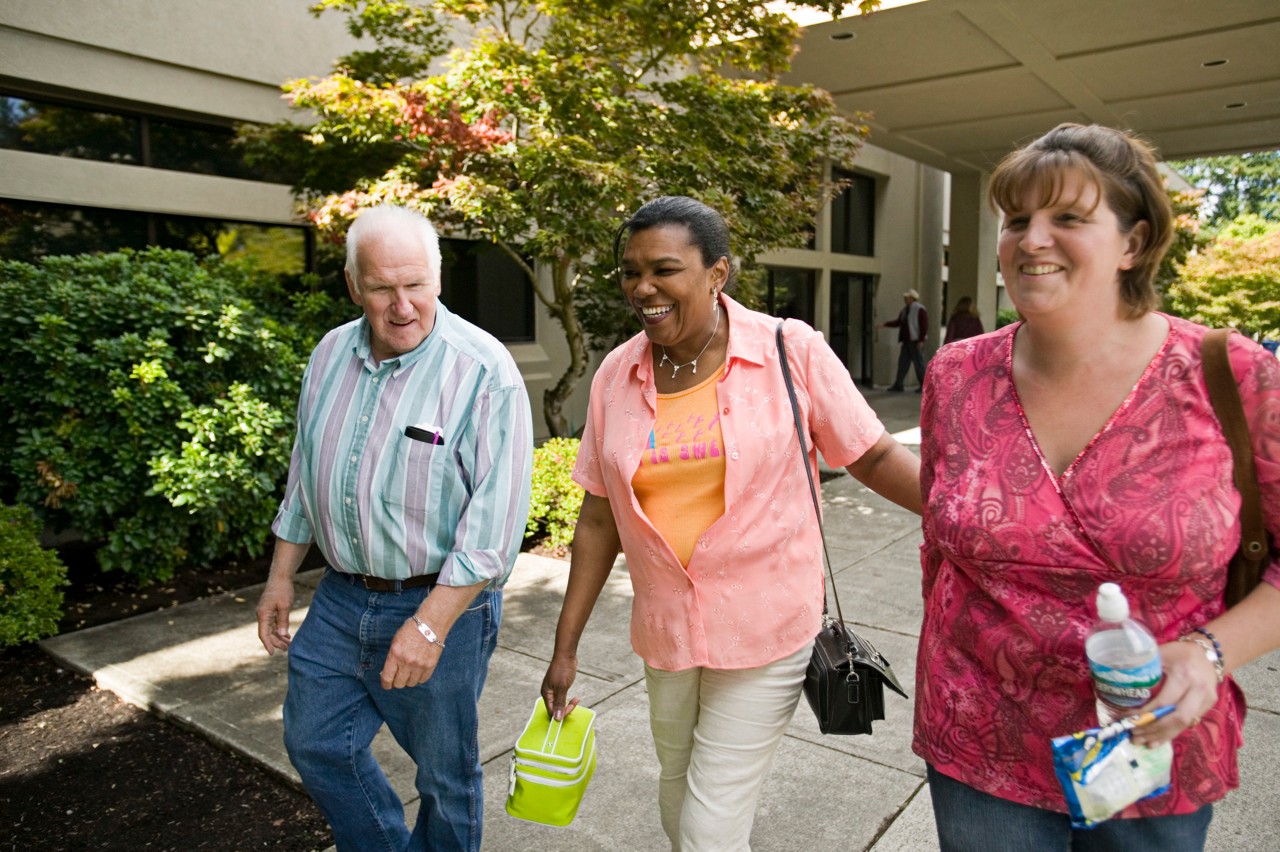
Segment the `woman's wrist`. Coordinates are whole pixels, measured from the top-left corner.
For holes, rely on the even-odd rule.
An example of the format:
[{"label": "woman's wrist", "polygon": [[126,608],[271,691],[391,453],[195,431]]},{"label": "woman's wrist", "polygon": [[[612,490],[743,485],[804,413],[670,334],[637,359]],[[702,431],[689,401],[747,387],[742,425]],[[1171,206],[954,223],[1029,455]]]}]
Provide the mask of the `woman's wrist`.
[{"label": "woman's wrist", "polygon": [[1225,669],[1221,646],[1216,637],[1204,627],[1196,627],[1191,633],[1180,636],[1178,641],[1192,643],[1198,646],[1204,651],[1206,659],[1213,664],[1217,680],[1220,685],[1225,679]]}]

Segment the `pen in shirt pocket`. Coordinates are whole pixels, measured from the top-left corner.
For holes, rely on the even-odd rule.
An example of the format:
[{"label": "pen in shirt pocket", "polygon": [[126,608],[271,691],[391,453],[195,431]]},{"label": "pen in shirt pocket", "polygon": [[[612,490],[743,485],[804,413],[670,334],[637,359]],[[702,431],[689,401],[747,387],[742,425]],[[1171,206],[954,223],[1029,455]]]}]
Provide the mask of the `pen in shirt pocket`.
[{"label": "pen in shirt pocket", "polygon": [[411,439],[435,445],[444,445],[444,439],[442,431],[440,427],[426,423],[416,425],[410,425],[405,428],[405,435]]}]

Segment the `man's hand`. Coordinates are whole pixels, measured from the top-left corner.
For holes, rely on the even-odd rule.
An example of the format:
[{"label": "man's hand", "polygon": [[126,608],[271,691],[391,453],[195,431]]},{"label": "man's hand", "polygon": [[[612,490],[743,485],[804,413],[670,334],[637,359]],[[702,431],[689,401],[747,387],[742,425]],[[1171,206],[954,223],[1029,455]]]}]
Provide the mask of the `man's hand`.
[{"label": "man's hand", "polygon": [[280,577],[269,578],[260,599],[257,609],[258,636],[269,655],[273,655],[277,651],[288,651],[291,639],[289,624],[289,617],[293,602],[294,592],[292,577]]},{"label": "man's hand", "polygon": [[392,641],[380,679],[383,689],[414,687],[426,682],[433,674],[443,649],[437,644],[428,641],[418,630],[412,620],[407,620],[397,632]]}]

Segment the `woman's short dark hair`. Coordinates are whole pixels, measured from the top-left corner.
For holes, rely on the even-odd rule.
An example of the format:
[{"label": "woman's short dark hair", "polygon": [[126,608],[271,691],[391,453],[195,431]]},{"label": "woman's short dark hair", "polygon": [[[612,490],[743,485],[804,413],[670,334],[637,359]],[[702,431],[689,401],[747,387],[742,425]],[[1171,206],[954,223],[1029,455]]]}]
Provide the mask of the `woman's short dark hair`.
[{"label": "woman's short dark hair", "polygon": [[685,196],[662,196],[647,202],[620,226],[615,235],[613,250],[616,269],[620,269],[624,240],[637,232],[666,225],[683,225],[689,233],[690,244],[698,248],[705,268],[710,268],[721,256],[727,259],[729,266],[728,276],[721,289],[728,293],[736,283],[736,263],[730,251],[730,234],[724,219],[716,210],[701,202]]},{"label": "woman's short dark hair", "polygon": [[1121,271],[1121,297],[1133,318],[1157,308],[1161,298],[1153,283],[1160,263],[1174,239],[1174,220],[1171,203],[1156,165],[1154,148],[1131,133],[1104,126],[1064,123],[1004,158],[992,174],[987,197],[994,208],[1005,211],[1017,209],[1023,202],[1027,189],[1038,188],[1042,195],[1041,204],[1047,206],[1058,202],[1067,172],[1075,171],[1093,182],[1118,219],[1122,233],[1129,234],[1139,222],[1148,222],[1146,240],[1131,269]]}]

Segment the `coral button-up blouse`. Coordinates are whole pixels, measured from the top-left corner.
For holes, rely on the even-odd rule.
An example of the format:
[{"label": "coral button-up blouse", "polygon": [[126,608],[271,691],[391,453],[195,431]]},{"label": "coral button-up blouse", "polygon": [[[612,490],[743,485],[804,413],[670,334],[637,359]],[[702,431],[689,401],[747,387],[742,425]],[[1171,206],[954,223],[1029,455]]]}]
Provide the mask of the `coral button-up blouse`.
[{"label": "coral button-up blouse", "polygon": [[[757,667],[792,654],[814,638],[820,625],[823,594],[822,547],[773,334],[779,320],[747,309],[722,294],[730,329],[726,369],[715,387],[725,454],[724,513],[698,539],[686,568],[641,509],[631,484],[656,420],[656,396],[650,342],[642,332],[610,353],[593,378],[588,416],[574,477],[589,493],[610,499],[634,589],[631,635],[632,647],[651,667],[671,671],[697,667],[732,669]],[[817,331],[793,319],[783,325],[786,343],[816,482],[816,447],[833,467],[849,465],[877,442],[885,429],[855,387],[848,372]]]}]

